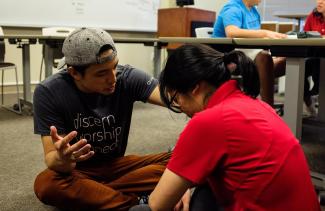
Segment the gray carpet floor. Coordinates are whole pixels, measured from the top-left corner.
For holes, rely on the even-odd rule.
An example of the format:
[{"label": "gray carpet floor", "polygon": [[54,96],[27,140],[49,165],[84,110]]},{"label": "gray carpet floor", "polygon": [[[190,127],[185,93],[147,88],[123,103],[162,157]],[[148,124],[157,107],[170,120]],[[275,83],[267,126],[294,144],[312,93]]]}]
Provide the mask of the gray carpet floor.
[{"label": "gray carpet floor", "polygon": [[[33,123],[32,116],[26,115],[17,115],[0,107],[0,141],[1,145],[0,150],[0,210],[27,210],[52,211],[58,209],[44,205],[35,197],[33,190],[33,184],[35,176],[45,167],[43,159],[43,153],[41,141],[39,136],[33,134]],[[170,146],[174,145],[179,134],[188,120],[183,114],[175,114],[164,108],[148,104],[136,103],[133,114],[129,139],[129,144],[127,150],[127,154],[142,154],[166,151]],[[325,127],[320,126],[318,127],[304,127],[302,144],[306,153],[311,169],[325,173]]]},{"label": "gray carpet floor", "polygon": [[[32,116],[24,115],[18,115],[0,107],[0,141],[1,145],[0,150],[0,210],[10,211],[23,210],[37,210],[41,211],[52,210],[58,210],[52,207],[44,205],[35,197],[33,190],[33,183],[36,175],[45,168],[43,157],[43,151],[41,141],[39,136],[33,134],[33,121]],[[162,107],[141,103],[136,103],[134,109],[129,137],[129,142],[127,150],[127,154],[141,154],[156,153],[168,150],[170,146],[174,145],[179,134],[188,120],[183,114],[175,114]]]}]

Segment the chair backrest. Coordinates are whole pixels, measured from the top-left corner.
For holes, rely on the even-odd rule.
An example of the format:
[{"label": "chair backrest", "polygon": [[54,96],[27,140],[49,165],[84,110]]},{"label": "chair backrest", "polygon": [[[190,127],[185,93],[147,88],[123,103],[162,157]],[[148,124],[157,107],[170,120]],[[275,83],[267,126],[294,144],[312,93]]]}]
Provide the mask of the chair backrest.
[{"label": "chair backrest", "polygon": [[46,28],[42,28],[42,35],[47,36],[48,36],[65,37],[69,35],[75,28],[65,27],[50,27]]},{"label": "chair backrest", "polygon": [[286,33],[290,31],[296,31],[297,25],[295,23],[291,22],[279,22],[278,28],[278,32],[282,33]]},{"label": "chair backrest", "polygon": [[[5,44],[3,39],[1,37],[0,40],[0,63],[4,62],[5,52]],[[4,35],[2,27],[0,27],[0,36],[3,36]]]},{"label": "chair backrest", "polygon": [[213,29],[213,27],[200,27],[195,29],[196,37],[199,38],[207,38],[212,37]]}]

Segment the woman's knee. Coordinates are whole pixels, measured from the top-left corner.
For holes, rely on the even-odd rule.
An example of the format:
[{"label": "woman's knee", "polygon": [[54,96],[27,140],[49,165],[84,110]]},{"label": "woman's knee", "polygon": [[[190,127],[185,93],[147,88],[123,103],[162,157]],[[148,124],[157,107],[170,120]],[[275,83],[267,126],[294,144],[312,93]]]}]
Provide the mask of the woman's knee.
[{"label": "woman's knee", "polygon": [[268,51],[262,50],[264,51],[260,51],[256,56],[254,60],[254,61],[257,65],[260,64],[272,64],[273,62],[273,60],[271,55]]},{"label": "woman's knee", "polygon": [[272,57],[268,51],[262,50],[264,51],[261,51],[256,55],[255,60],[254,60],[256,64],[266,64],[273,63],[273,61]]}]

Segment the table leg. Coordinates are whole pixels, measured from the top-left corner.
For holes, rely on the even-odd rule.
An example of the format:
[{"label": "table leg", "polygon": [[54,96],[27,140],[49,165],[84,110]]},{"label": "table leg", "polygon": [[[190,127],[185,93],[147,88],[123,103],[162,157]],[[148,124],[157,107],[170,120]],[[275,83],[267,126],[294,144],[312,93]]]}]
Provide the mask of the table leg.
[{"label": "table leg", "polygon": [[320,61],[320,75],[319,82],[320,80],[319,87],[319,99],[318,97],[319,103],[318,114],[318,118],[321,122],[325,122],[325,82],[324,84],[325,78],[325,70],[324,72],[325,64],[325,58],[321,58]]},{"label": "table leg", "polygon": [[46,44],[43,45],[44,49],[43,53],[45,68],[45,78],[46,78],[51,75],[52,75],[53,65],[54,57],[53,48],[50,46]]},{"label": "table leg", "polygon": [[22,47],[23,65],[23,101],[27,102],[31,102],[32,97],[31,94],[31,88],[30,69],[30,48],[29,44],[23,44]]},{"label": "table leg", "polygon": [[287,58],[286,63],[286,78],[285,89],[284,112],[284,116],[283,118],[297,138],[300,139],[301,137],[302,122],[303,104],[304,81],[305,69],[305,58]]},{"label": "table leg", "polygon": [[153,72],[153,76],[156,78],[158,77],[160,72],[161,66],[161,50],[162,50],[158,43],[157,42],[154,46],[154,51],[153,68],[154,68]]},{"label": "table leg", "polygon": [[296,21],[297,19],[298,24],[297,28],[298,26],[297,32],[300,32],[301,22],[302,22],[301,18],[297,18]]}]

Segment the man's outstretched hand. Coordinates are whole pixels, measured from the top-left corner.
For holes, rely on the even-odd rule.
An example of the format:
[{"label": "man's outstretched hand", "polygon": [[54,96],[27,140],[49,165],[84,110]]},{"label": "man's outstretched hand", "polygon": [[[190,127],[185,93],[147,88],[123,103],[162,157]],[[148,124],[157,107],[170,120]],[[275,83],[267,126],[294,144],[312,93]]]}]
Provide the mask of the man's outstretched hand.
[{"label": "man's outstretched hand", "polygon": [[83,161],[88,159],[94,155],[94,151],[91,151],[91,145],[87,144],[87,140],[85,139],[81,139],[75,143],[71,145],[70,144],[71,140],[72,140],[77,136],[77,132],[73,131],[63,137],[58,134],[55,126],[51,126],[50,129],[50,133],[52,140],[53,143],[58,154],[58,159],[62,162],[67,163]]}]

